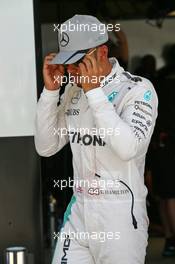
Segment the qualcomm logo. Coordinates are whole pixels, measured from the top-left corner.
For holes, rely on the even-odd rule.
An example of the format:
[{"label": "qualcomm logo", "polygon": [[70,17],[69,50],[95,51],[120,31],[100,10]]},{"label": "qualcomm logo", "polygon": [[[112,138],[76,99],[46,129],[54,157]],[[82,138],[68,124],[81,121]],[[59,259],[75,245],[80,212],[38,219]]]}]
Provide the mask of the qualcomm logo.
[{"label": "qualcomm logo", "polygon": [[108,95],[108,100],[111,102],[113,102],[118,93],[119,92],[114,92],[116,91],[112,92],[112,93]]},{"label": "qualcomm logo", "polygon": [[145,92],[144,97],[145,101],[150,101],[152,96],[152,92],[149,90]]}]

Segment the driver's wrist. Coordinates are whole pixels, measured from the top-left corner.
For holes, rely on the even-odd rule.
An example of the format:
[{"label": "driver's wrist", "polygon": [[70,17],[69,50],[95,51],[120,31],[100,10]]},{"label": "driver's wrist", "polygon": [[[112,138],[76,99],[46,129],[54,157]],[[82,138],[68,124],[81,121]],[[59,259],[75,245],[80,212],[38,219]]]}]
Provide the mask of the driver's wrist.
[{"label": "driver's wrist", "polygon": [[55,91],[60,89],[61,86],[57,87],[50,87],[45,84],[44,86],[47,90],[51,91]]}]

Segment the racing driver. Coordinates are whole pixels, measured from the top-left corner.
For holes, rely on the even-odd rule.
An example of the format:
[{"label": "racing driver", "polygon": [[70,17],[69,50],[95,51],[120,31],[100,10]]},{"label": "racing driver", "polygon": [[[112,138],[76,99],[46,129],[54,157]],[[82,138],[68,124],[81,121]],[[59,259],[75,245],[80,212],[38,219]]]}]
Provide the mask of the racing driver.
[{"label": "racing driver", "polygon": [[[74,181],[74,194],[64,216],[64,220],[53,258],[52,264],[144,264],[148,237],[148,226],[149,222],[146,209],[146,200],[147,190],[144,184],[144,169],[145,157],[156,120],[158,102],[156,94],[151,82],[144,78],[133,75],[121,68],[116,58],[108,58],[108,27],[102,33],[102,25],[98,19],[92,16],[82,15],[76,15],[66,21],[59,31],[59,54],[52,53],[45,57],[43,68],[44,88],[37,105],[35,140],[36,149],[40,156],[50,157],[61,150],[69,141],[73,155]],[[63,95],[61,93],[63,77],[69,76],[69,82],[66,86]],[[86,27],[79,27],[86,24]]]}]

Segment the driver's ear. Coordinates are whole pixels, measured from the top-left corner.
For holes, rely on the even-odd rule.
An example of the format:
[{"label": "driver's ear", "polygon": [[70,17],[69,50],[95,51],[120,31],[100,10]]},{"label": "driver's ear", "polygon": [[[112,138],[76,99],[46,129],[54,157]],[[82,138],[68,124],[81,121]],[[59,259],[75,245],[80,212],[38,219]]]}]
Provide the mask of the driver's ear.
[{"label": "driver's ear", "polygon": [[103,59],[102,60],[107,58],[108,56],[108,47],[104,44],[105,45],[101,45],[98,50],[99,52],[99,59]]}]

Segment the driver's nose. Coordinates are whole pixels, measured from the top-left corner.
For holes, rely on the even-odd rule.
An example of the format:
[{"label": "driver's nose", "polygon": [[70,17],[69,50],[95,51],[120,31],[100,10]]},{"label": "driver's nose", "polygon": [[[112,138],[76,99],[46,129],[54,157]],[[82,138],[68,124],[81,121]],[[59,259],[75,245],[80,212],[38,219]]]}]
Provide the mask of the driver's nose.
[{"label": "driver's nose", "polygon": [[72,70],[76,68],[73,64],[68,64],[67,67],[68,70]]},{"label": "driver's nose", "polygon": [[78,67],[76,67],[76,66],[72,64],[68,64],[67,67],[67,71],[70,73],[78,74]]}]

